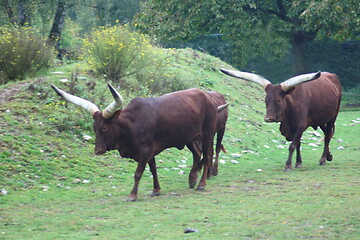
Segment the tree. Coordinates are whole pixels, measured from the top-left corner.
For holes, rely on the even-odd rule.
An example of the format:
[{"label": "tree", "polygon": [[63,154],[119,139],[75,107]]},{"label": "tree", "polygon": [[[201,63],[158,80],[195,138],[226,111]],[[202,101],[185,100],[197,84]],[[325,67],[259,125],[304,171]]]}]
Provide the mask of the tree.
[{"label": "tree", "polygon": [[65,23],[69,19],[81,29],[81,33],[85,33],[90,31],[97,26],[110,25],[114,25],[119,20],[124,23],[131,21],[138,8],[139,0],[90,0],[86,1],[70,0],[0,0],[0,26],[5,24],[26,26],[34,26],[42,31],[44,35],[49,37],[49,42],[53,44],[57,50],[59,50],[63,31],[66,25]]},{"label": "tree", "polygon": [[63,0],[58,0],[56,13],[55,14],[52,27],[50,31],[49,38],[50,42],[53,44],[54,44],[56,50],[59,51],[60,51],[59,42],[63,28],[63,26],[65,19],[66,14],[65,1]]},{"label": "tree", "polygon": [[312,0],[200,0],[196,1],[170,0],[149,0],[143,4],[141,11],[135,18],[134,23],[141,31],[150,34],[163,41],[183,41],[195,38],[196,36],[217,33],[223,34],[224,37],[232,40],[235,57],[235,61],[240,65],[245,63],[255,55],[267,54],[276,57],[283,56],[291,45],[294,57],[293,66],[295,75],[307,72],[307,68],[303,53],[303,45],[317,38],[330,37],[338,39],[355,38],[360,38],[360,2],[356,0],[320,0],[316,1]]},{"label": "tree", "polygon": [[[1,2],[1,6],[2,6],[11,24],[16,24],[21,26],[30,25],[31,23],[30,19],[31,20],[29,11],[29,7],[30,1],[28,0],[19,0],[15,2],[11,1],[10,3],[8,0],[2,0]],[[14,10],[15,6],[16,4],[16,8],[18,15],[14,14]]]}]

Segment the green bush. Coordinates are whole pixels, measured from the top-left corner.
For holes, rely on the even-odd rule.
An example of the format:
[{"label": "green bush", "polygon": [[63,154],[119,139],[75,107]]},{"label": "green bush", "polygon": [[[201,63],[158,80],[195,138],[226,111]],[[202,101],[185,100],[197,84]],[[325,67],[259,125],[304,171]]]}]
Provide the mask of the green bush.
[{"label": "green bush", "polygon": [[142,69],[155,63],[154,60],[154,54],[156,54],[156,49],[150,44],[150,40],[145,35],[134,32],[125,26],[116,26],[108,28],[102,27],[94,31],[92,35],[84,41],[85,53],[85,57],[88,61],[99,73],[104,74],[106,78],[110,79],[116,82],[123,83],[125,77],[136,73],[142,70]]},{"label": "green bush", "polygon": [[169,55],[166,50],[151,45],[150,40],[147,36],[138,33],[131,30],[126,26],[115,26],[110,28],[102,27],[97,30],[88,38],[84,40],[84,57],[92,67],[94,67],[98,73],[105,75],[105,78],[109,79],[117,83],[122,87],[137,92],[139,96],[148,96],[154,94],[165,93],[180,90],[187,88],[189,84],[177,77],[171,72],[167,71],[166,65],[169,65]]},{"label": "green bush", "polygon": [[2,27],[0,30],[0,83],[5,83],[11,80],[23,79],[26,77],[33,75],[41,70],[49,68],[54,58],[54,54],[53,47],[48,45],[45,39],[35,32],[32,28],[24,27]]},{"label": "green bush", "polygon": [[176,71],[170,67],[170,63],[168,63],[169,59],[165,59],[164,63],[166,62],[167,67],[164,65],[158,65],[150,66],[144,70],[137,73],[136,76],[137,81],[140,86],[140,91],[141,89],[143,93],[146,89],[148,94],[142,94],[145,96],[150,95],[154,93],[166,93],[170,92],[177,91],[189,88],[191,85],[186,77],[184,77],[178,74],[175,74]]}]

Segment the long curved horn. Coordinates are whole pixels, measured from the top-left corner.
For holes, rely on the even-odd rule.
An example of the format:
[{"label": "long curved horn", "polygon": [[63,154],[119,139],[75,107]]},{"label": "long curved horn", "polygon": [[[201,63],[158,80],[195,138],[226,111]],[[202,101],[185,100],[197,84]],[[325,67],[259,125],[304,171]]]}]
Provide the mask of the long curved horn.
[{"label": "long curved horn", "polygon": [[256,83],[260,85],[265,89],[268,84],[271,84],[271,82],[265,78],[256,74],[245,72],[236,71],[224,69],[220,69],[222,72],[230,76],[249,81]]},{"label": "long curved horn", "polygon": [[226,104],[218,106],[217,108],[219,113],[220,112],[226,108],[228,107],[229,103],[226,103]]},{"label": "long curved horn", "polygon": [[121,95],[116,91],[114,87],[113,88],[109,82],[108,85],[108,86],[115,100],[111,104],[107,106],[105,110],[103,110],[102,114],[104,118],[111,118],[115,112],[115,111],[120,110],[122,109],[123,101],[123,99]]},{"label": "long curved horn", "polygon": [[95,112],[100,111],[98,107],[96,105],[89,101],[73,95],[67,93],[56,87],[55,85],[51,84],[52,87],[56,93],[66,100],[83,108],[90,112],[93,116]]},{"label": "long curved horn", "polygon": [[296,86],[297,85],[298,85],[305,82],[314,80],[320,77],[321,75],[321,71],[319,71],[315,73],[304,74],[293,77],[287,80],[280,84],[281,87],[283,91],[287,91]]}]

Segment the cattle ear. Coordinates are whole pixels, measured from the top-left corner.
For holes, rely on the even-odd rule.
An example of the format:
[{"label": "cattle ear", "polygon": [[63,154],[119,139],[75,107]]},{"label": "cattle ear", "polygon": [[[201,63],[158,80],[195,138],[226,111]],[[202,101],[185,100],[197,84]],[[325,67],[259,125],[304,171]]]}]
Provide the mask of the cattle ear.
[{"label": "cattle ear", "polygon": [[99,115],[101,115],[101,113],[102,112],[98,111],[93,114],[93,118],[94,120],[98,118]]},{"label": "cattle ear", "polygon": [[118,110],[114,113],[113,118],[117,118],[121,113],[122,110]]},{"label": "cattle ear", "polygon": [[294,87],[290,89],[286,91],[285,90],[285,95],[287,95],[292,94],[295,89],[295,87]]}]

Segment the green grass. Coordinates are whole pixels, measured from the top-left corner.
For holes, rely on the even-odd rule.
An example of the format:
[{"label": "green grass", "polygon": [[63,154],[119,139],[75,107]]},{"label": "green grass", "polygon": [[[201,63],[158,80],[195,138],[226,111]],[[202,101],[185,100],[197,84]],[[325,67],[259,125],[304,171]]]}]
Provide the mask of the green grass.
[{"label": "green grass", "polygon": [[[49,87],[49,83],[55,83],[66,90],[70,87],[57,81],[64,75],[49,74],[40,79],[29,79],[22,82],[0,86],[1,93],[13,91],[0,101],[0,189],[5,188],[9,194],[0,195],[0,239],[220,239],[357,239],[360,234],[360,180],[359,175],[360,125],[352,122],[360,117],[359,111],[341,111],[336,126],[336,133],[330,145],[334,160],[323,166],[318,165],[323,145],[310,129],[304,134],[302,146],[303,168],[287,173],[283,172],[288,144],[280,134],[277,124],[263,123],[264,105],[264,93],[259,87],[224,76],[213,68],[220,68],[224,64],[217,59],[188,50],[176,52],[178,60],[172,59],[171,68],[177,69],[193,82],[194,86],[223,93],[231,104],[224,144],[228,152],[219,156],[225,163],[219,165],[219,175],[207,181],[206,191],[197,192],[188,188],[188,174],[191,168],[180,165],[192,165],[192,157],[188,150],[168,149],[156,157],[162,193],[159,197],[151,198],[152,180],[150,171],[146,169],[140,184],[138,202],[124,202],[132,188],[136,164],[130,160],[121,158],[115,150],[99,157],[93,154],[94,140],[85,141],[83,135],[94,136],[92,129],[92,120],[89,114],[71,105],[65,107]],[[112,99],[103,81],[86,76],[88,80],[78,83],[78,93],[99,105],[107,105]],[[71,72],[86,68],[79,63],[57,68],[64,72],[67,78]],[[138,94],[121,90],[127,103]],[[95,91],[87,91],[87,82],[96,82]],[[184,234],[185,228],[194,228],[199,232]],[[318,143],[318,148],[309,144]],[[238,158],[234,153],[241,154]]]}]

